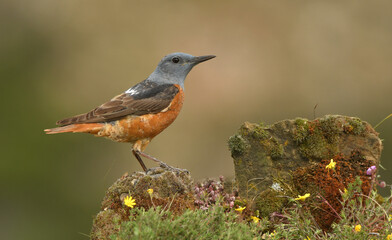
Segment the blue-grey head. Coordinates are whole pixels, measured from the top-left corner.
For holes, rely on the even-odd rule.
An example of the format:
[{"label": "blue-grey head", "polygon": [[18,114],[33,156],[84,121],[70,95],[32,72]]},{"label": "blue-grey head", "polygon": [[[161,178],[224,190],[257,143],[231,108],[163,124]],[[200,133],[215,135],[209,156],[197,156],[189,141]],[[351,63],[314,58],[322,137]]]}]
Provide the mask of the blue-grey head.
[{"label": "blue-grey head", "polygon": [[184,81],[187,75],[191,70],[194,66],[200,63],[211,59],[215,57],[214,55],[197,56],[193,56],[189,54],[183,53],[177,52],[179,53],[173,53],[165,56],[159,63],[157,67],[153,73],[148,77],[148,80],[156,82],[178,84],[184,89]]}]

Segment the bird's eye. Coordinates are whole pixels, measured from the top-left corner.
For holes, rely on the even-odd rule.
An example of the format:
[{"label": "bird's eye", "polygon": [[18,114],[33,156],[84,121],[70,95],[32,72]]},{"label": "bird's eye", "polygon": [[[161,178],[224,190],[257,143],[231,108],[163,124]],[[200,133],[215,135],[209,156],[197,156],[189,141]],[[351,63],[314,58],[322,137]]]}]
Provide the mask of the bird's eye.
[{"label": "bird's eye", "polygon": [[174,63],[178,63],[180,60],[178,57],[174,57],[174,59],[173,57],[171,61]]}]

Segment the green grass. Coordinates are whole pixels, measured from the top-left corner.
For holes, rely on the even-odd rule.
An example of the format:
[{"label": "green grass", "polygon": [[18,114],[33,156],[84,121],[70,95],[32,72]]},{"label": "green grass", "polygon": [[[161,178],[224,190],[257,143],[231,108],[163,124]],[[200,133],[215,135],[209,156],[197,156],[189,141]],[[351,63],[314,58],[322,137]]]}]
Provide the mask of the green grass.
[{"label": "green grass", "polygon": [[175,216],[169,211],[164,210],[159,207],[147,210],[134,208],[131,212],[131,220],[121,223],[119,233],[110,237],[112,240],[117,239],[188,239],[196,239],[200,240],[207,239],[253,239],[260,235],[257,226],[249,224],[243,221],[239,221],[238,215],[233,212],[226,213],[222,206],[216,205],[207,210],[188,210],[179,216]]}]

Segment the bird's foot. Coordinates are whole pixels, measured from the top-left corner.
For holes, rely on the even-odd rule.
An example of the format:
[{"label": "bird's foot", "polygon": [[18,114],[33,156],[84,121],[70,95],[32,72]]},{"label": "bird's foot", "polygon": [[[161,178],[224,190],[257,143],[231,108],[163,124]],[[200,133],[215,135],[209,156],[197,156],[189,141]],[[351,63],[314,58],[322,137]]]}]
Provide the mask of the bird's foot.
[{"label": "bird's foot", "polygon": [[142,156],[150,159],[160,164],[158,165],[162,168],[168,169],[168,170],[176,172],[185,172],[189,173],[189,171],[185,169],[176,168],[169,165],[156,158],[145,153],[140,151],[136,151],[136,153]]},{"label": "bird's foot", "polygon": [[173,167],[161,161],[160,162],[160,166],[161,168],[165,168],[171,171],[178,172],[184,172],[184,171],[188,173],[189,173],[189,171],[185,169],[181,169],[179,168]]}]

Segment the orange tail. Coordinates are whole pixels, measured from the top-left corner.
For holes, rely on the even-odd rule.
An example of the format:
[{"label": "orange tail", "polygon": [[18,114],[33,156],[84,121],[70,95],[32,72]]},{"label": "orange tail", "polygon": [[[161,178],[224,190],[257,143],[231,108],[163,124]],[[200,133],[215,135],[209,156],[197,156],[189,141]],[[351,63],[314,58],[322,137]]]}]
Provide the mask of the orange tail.
[{"label": "orange tail", "polygon": [[80,132],[87,133],[96,134],[100,131],[104,124],[100,123],[85,123],[81,124],[73,124],[65,126],[49,129],[45,129],[46,134],[53,134],[69,132],[75,133],[76,132]]}]

